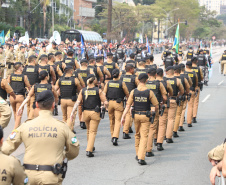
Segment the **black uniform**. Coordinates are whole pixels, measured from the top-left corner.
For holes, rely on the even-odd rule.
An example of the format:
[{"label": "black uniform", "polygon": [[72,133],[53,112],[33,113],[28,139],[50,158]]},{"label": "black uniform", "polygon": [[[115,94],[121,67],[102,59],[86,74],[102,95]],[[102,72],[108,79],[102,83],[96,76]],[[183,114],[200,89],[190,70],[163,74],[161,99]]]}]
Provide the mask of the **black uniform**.
[{"label": "black uniform", "polygon": [[23,74],[27,76],[29,81],[30,85],[33,85],[39,82],[39,66],[27,65],[26,65],[23,70]]},{"label": "black uniform", "polygon": [[81,76],[86,86],[87,84],[87,77],[90,73],[90,69],[87,68],[86,70],[77,69],[74,73],[73,76],[77,78],[78,78],[78,74]]},{"label": "black uniform", "polygon": [[184,51],[180,50],[179,49],[178,54],[181,58],[183,56],[183,52]]},{"label": "black uniform", "polygon": [[138,69],[135,70],[135,74],[136,73],[140,74],[138,76],[142,73],[147,73],[148,71],[148,69],[147,68],[143,69],[136,68]]},{"label": "black uniform", "polygon": [[97,79],[99,79],[99,76],[97,72],[97,66],[90,66],[90,64],[87,68],[94,73]]},{"label": "black uniform", "polygon": [[129,93],[134,89],[137,87],[135,82],[136,76],[134,75],[126,75],[126,74],[122,76],[121,77],[120,79],[124,82],[125,82],[126,85],[129,92]]},{"label": "black uniform", "polygon": [[205,55],[201,54],[199,54],[198,57],[198,66],[202,66],[205,67],[206,65],[206,61],[207,63]]},{"label": "black uniform", "polygon": [[173,91],[173,96],[176,97],[178,95],[179,89],[177,85],[177,78],[175,77],[171,78],[163,77],[171,84]]},{"label": "black uniform", "polygon": [[108,70],[111,74],[111,78],[107,78],[106,80],[112,80],[113,79],[112,74],[112,72],[115,68],[116,63],[115,62],[109,63],[105,62],[104,65]]},{"label": "black uniform", "polygon": [[113,58],[112,61],[116,63],[118,62],[118,58],[119,58],[117,53],[115,52],[116,53],[111,53],[113,54]]},{"label": "black uniform", "polygon": [[55,62],[55,65],[60,67],[59,68],[63,73],[64,71],[62,66],[63,62],[63,61],[59,61]]},{"label": "black uniform", "polygon": [[76,69],[75,63],[75,59],[73,58],[66,58],[64,61],[64,64],[65,62],[66,66],[69,66],[73,68],[74,69]]},{"label": "black uniform", "polygon": [[108,100],[117,100],[121,101],[123,100],[125,96],[122,86],[122,80],[116,80],[118,81],[112,80],[111,79],[108,83],[108,86],[106,96]]},{"label": "black uniform", "polygon": [[160,89],[160,81],[150,81],[148,80],[146,84],[146,87],[151,90],[152,90],[156,97],[159,103],[160,102],[161,102],[162,97]]},{"label": "black uniform", "polygon": [[172,55],[174,59],[176,62],[177,64],[178,62],[178,56],[176,52],[173,52]]},{"label": "black uniform", "polygon": [[194,71],[190,72],[185,71],[185,74],[189,74],[188,75],[191,79],[193,84],[192,85],[190,88],[190,90],[195,91],[196,83],[196,73]]},{"label": "black uniform", "polygon": [[50,71],[50,65],[46,64],[48,65],[43,66],[39,65],[39,67],[42,71],[43,70],[47,71],[49,75],[49,79],[48,83],[50,83],[52,79]]},{"label": "black uniform", "polygon": [[170,66],[173,66],[174,64],[174,60],[171,56],[167,56],[164,60],[165,65],[165,69]]},{"label": "black uniform", "polygon": [[[86,87],[82,89],[83,105],[83,110],[87,110],[94,111],[97,106],[101,107],[101,102],[99,94],[99,88],[97,87],[89,88],[87,91],[87,87]],[[86,95],[88,94],[88,96],[86,99]]]},{"label": "black uniform", "polygon": [[189,50],[187,54],[187,60],[191,60],[194,54],[194,52]]},{"label": "black uniform", "polygon": [[122,48],[118,48],[120,49],[117,49],[117,53],[119,57],[119,59],[124,59],[125,54]]},{"label": "black uniform", "polygon": [[77,87],[75,85],[75,79],[72,75],[72,77],[61,77],[59,80],[59,85],[60,89],[61,99],[72,99],[72,101],[76,101],[77,100],[77,96],[76,93]]},{"label": "black uniform", "polygon": [[[134,109],[136,114],[136,111],[150,111],[150,107],[151,103],[149,99],[150,94],[150,90],[148,89],[143,91],[139,91],[136,87],[136,89],[134,89],[134,97],[133,95],[134,103]],[[142,100],[142,101],[139,100],[143,99]]]},{"label": "black uniform", "polygon": [[3,89],[1,87],[2,78],[0,76],[0,96],[4,99],[6,100],[7,98],[7,92]]},{"label": "black uniform", "polygon": [[12,73],[10,77],[10,84],[16,95],[21,95],[25,96],[25,87],[24,78],[24,74],[16,74]]},{"label": "black uniform", "polygon": [[145,68],[149,69],[153,68],[157,69],[157,65],[155,64],[151,64],[153,65],[146,65]]}]

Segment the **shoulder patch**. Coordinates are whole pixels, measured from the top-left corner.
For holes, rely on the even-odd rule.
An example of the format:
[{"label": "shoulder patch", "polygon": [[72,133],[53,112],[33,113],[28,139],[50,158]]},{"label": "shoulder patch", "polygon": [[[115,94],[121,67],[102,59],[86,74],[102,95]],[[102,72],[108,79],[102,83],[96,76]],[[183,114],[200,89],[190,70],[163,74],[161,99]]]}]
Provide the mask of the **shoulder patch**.
[{"label": "shoulder patch", "polygon": [[77,140],[76,136],[71,139],[72,143],[73,144],[77,142]]},{"label": "shoulder patch", "polygon": [[9,137],[10,137],[10,139],[16,138],[15,137],[17,133],[19,131],[15,129],[16,130],[13,130]]},{"label": "shoulder patch", "polygon": [[28,184],[29,181],[27,176],[24,180],[24,185]]}]

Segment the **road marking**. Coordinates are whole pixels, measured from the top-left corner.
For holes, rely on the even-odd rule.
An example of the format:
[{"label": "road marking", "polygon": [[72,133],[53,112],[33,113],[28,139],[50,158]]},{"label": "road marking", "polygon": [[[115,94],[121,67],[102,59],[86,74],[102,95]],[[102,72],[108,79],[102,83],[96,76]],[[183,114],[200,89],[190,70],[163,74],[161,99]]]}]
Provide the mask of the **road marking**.
[{"label": "road marking", "polygon": [[218,85],[218,86],[222,84],[224,81],[223,79]]},{"label": "road marking", "polygon": [[210,96],[210,94],[206,96],[206,98],[201,102],[204,103]]}]

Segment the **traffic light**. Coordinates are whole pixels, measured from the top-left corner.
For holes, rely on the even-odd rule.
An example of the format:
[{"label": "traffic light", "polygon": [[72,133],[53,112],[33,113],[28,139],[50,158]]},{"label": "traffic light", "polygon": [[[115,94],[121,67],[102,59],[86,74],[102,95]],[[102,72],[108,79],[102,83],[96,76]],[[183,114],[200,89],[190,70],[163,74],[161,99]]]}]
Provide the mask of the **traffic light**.
[{"label": "traffic light", "polygon": [[187,20],[185,20],[185,25],[187,25]]}]

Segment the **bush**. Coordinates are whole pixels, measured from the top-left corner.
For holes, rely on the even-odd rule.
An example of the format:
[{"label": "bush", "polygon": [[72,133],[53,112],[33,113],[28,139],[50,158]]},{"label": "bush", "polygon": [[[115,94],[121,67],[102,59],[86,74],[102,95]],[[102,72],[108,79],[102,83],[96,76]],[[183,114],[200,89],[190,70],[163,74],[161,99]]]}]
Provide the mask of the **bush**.
[{"label": "bush", "polygon": [[3,29],[5,34],[6,34],[10,28],[10,35],[12,39],[13,36],[15,31],[18,30],[20,31],[21,35],[24,35],[25,31],[25,29],[21,27],[18,26],[16,27],[11,26],[11,25],[4,22],[0,22],[0,33]]}]

